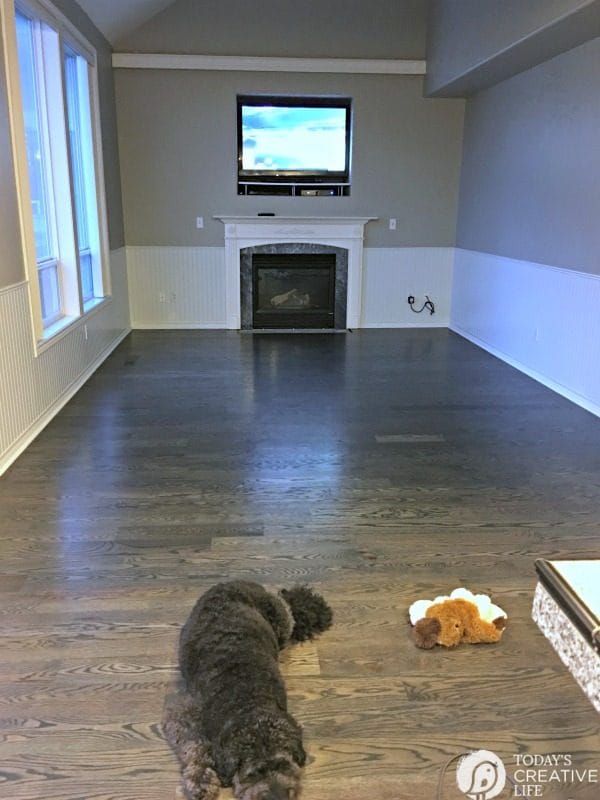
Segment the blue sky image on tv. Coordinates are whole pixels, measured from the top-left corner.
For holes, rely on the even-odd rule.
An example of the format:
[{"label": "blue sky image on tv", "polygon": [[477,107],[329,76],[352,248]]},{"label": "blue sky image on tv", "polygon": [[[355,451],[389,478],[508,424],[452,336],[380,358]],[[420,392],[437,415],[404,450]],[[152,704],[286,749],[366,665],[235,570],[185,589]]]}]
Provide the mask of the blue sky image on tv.
[{"label": "blue sky image on tv", "polygon": [[243,106],[242,108],[242,169],[247,170],[274,171],[285,170],[315,172],[320,171],[343,172],[346,166],[346,108],[263,106]]}]

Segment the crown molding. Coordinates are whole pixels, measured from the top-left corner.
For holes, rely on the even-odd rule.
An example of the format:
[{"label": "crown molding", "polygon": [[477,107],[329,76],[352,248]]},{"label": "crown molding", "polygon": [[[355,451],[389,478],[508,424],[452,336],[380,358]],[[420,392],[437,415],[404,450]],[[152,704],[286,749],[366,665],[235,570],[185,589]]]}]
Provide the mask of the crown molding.
[{"label": "crown molding", "polygon": [[181,54],[121,53],[113,53],[112,64],[114,68],[139,69],[213,70],[220,71],[297,72],[412,75],[423,76],[426,72],[426,60],[329,58],[262,57],[252,56],[228,56]]}]

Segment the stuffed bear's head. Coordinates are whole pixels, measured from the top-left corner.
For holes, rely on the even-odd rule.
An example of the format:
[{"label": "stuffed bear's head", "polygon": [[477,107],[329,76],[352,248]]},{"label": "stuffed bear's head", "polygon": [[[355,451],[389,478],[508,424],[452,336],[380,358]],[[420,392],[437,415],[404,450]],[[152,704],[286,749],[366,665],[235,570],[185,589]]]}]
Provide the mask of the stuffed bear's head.
[{"label": "stuffed bear's head", "polygon": [[414,636],[417,646],[424,649],[431,649],[437,645],[438,641],[438,637],[441,631],[442,627],[440,619],[426,617],[418,621],[414,629]]}]

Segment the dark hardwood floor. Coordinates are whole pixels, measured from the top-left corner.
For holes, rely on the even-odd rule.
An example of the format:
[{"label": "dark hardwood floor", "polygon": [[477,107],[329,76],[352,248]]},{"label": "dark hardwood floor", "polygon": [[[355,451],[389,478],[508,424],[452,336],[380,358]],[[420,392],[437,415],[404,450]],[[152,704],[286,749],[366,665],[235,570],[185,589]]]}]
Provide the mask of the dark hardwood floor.
[{"label": "dark hardwood floor", "polygon": [[[242,335],[232,332],[140,332],[130,335],[0,481],[0,603],[2,614],[0,673],[0,797],[7,800],[159,800],[177,797],[178,768],[158,726],[164,699],[175,677],[175,647],[179,628],[198,594],[218,580],[242,576],[273,586],[308,581],[323,591],[335,610],[335,627],[317,642],[284,654],[292,710],[304,726],[309,758],[303,800],[434,800],[441,769],[454,755],[483,748],[495,751],[513,773],[516,754],[568,754],[579,771],[600,768],[600,718],[530,618],[536,557],[597,557],[600,549],[600,429],[599,420],[447,331],[359,331],[348,335]],[[410,602],[461,586],[490,593],[511,617],[500,644],[423,652],[413,646],[405,617]],[[543,783],[545,800],[589,800],[600,797],[600,783]],[[459,798],[452,764],[444,782],[444,800]]]}]

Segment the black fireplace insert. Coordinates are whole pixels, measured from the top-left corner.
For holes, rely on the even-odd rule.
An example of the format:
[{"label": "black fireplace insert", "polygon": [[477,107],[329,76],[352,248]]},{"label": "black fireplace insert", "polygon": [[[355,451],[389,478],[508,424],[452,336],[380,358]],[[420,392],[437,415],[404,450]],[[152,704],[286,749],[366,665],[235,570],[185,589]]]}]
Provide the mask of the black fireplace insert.
[{"label": "black fireplace insert", "polygon": [[334,328],[336,254],[253,254],[252,261],[253,303],[253,328]]}]

